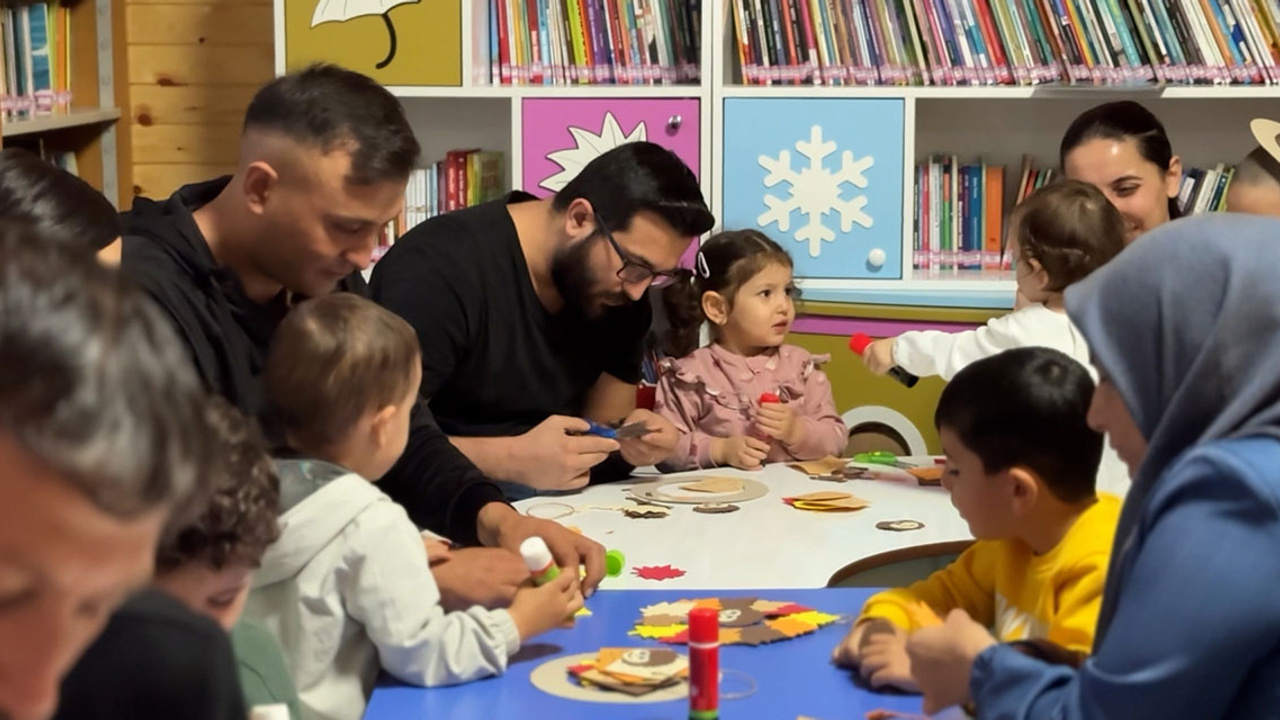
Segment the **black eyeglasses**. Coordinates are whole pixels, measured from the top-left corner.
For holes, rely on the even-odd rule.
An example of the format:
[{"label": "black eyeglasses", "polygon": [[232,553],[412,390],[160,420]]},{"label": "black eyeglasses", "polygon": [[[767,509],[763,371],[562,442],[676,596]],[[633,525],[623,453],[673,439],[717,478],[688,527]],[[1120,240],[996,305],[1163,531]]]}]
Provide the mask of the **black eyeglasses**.
[{"label": "black eyeglasses", "polygon": [[660,287],[670,284],[686,272],[682,269],[666,270],[655,270],[645,261],[633,257],[622,248],[613,236],[611,232],[597,213],[595,219],[599,229],[622,261],[622,267],[618,270],[617,275],[625,284],[636,284],[649,281],[651,286]]}]

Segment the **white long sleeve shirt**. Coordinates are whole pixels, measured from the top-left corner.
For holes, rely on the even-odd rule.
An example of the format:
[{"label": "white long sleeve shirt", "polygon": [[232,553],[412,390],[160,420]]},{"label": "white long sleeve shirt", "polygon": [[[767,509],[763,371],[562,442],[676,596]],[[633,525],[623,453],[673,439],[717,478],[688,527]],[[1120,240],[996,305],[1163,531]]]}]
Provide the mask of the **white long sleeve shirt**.
[{"label": "white long sleeve shirt", "polygon": [[[904,333],[896,338],[893,347],[894,364],[917,376],[940,376],[948,382],[968,364],[1013,348],[1026,347],[1046,347],[1060,351],[1081,363],[1096,382],[1098,375],[1091,362],[1090,352],[1086,340],[1064,311],[1053,310],[1040,303],[1031,303],[1009,314],[990,320],[985,326],[964,332],[918,331]],[[1109,445],[1105,444],[1098,475],[1097,490],[1124,496],[1130,483],[1127,468]]]}]

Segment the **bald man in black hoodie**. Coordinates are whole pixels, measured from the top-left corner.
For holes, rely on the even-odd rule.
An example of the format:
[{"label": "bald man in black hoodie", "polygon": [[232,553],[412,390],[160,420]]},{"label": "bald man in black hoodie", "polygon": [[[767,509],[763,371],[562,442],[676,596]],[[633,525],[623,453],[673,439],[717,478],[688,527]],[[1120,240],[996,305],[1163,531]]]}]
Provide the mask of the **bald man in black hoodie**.
[{"label": "bald man in black hoodie", "polygon": [[[379,231],[399,212],[408,175],[420,150],[397,99],[368,77],[332,66],[320,65],[276,79],[258,92],[247,110],[236,175],[182,187],[164,203],[140,198],[126,215],[121,270],[148,291],[173,319],[207,385],[250,414],[260,415],[264,407],[260,377],[271,336],[297,298],[343,291],[368,293],[360,271],[369,265]],[[544,537],[562,567],[587,566],[586,587],[592,590],[603,576],[603,547],[553,522],[522,516],[504,502],[502,492],[456,449],[434,423],[424,402],[418,405],[406,453],[379,485],[407,509],[416,523],[456,541],[506,550],[473,549],[455,552],[434,570],[447,606],[505,606],[528,574],[516,553],[521,541],[534,534]]]}]

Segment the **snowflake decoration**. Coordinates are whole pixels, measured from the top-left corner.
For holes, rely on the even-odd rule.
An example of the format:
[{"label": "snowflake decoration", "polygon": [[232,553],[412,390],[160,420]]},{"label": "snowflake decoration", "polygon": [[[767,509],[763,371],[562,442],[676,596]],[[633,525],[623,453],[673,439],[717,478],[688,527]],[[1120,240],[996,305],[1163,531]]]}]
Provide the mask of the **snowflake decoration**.
[{"label": "snowflake decoration", "polygon": [[638,123],[629,134],[623,132],[620,125],[612,112],[608,112],[605,116],[600,133],[596,134],[587,129],[573,126],[567,128],[575,140],[575,147],[555,151],[548,154],[547,159],[559,165],[563,170],[542,181],[540,187],[556,193],[566,185],[590,162],[604,153],[619,146],[627,143],[647,140],[647,128],[643,121]]},{"label": "snowflake decoration", "polygon": [[872,228],[873,220],[864,210],[868,198],[859,195],[847,200],[840,198],[845,182],[863,190],[869,185],[864,172],[874,165],[874,158],[870,155],[855,161],[852,151],[842,151],[839,171],[832,172],[823,166],[823,160],[837,149],[836,142],[823,141],[821,127],[813,124],[809,140],[795,142],[795,149],[809,160],[809,165],[797,171],[792,167],[790,151],[782,149],[776,159],[765,155],[758,156],[758,163],[769,172],[763,181],[766,188],[785,181],[789,186],[789,197],[784,199],[768,193],[762,198],[769,209],[758,217],[757,222],[762,228],[774,222],[782,232],[790,231],[790,213],[796,209],[807,216],[807,223],[795,231],[796,240],[808,243],[809,255],[816,258],[820,255],[822,243],[834,241],[835,233],[822,222],[824,216],[832,210],[839,212],[841,231],[850,232],[855,222],[865,228]]}]

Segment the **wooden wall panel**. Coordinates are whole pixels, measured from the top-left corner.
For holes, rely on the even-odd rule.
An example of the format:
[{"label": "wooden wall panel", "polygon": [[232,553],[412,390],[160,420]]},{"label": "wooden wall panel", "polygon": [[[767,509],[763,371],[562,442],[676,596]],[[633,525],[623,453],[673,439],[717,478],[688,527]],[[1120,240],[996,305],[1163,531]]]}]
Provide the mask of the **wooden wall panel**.
[{"label": "wooden wall panel", "polygon": [[128,84],[127,112],[132,159],[133,193],[155,198],[163,198],[180,186],[233,171],[237,158],[240,127],[245,108],[258,87],[273,77],[273,46],[272,7],[269,0],[124,0],[127,41],[127,75],[117,79]]}]

